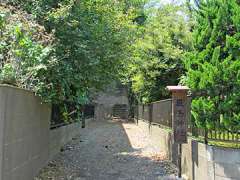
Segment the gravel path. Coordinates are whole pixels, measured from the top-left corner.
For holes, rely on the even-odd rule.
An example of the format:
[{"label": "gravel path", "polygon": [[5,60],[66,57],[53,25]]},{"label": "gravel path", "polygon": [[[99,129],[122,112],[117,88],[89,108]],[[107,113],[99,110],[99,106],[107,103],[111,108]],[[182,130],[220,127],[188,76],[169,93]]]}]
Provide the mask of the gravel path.
[{"label": "gravel path", "polygon": [[174,175],[170,176],[169,175],[176,173],[174,166],[169,162],[166,159],[164,154],[157,151],[153,144],[149,141],[149,137],[139,127],[132,123],[125,123],[117,121],[103,121],[99,122],[92,122],[87,128],[82,130],[81,135],[77,137],[70,143],[64,147],[62,152],[45,168],[41,172],[35,180],[149,180],[174,179]]}]

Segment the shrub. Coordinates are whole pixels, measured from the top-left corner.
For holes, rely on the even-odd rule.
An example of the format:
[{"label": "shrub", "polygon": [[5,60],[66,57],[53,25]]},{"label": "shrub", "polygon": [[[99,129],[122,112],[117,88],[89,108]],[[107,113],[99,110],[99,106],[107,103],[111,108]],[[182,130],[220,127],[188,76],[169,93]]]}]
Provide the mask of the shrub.
[{"label": "shrub", "polygon": [[240,94],[239,90],[240,86],[240,50],[240,6],[237,0],[210,0],[208,1],[202,1],[196,13],[196,25],[194,29],[194,50],[186,55],[185,66],[187,70],[185,82],[192,89],[194,98],[192,105],[192,112],[194,120],[199,127],[211,129],[215,127],[221,129],[236,131],[240,129]]}]

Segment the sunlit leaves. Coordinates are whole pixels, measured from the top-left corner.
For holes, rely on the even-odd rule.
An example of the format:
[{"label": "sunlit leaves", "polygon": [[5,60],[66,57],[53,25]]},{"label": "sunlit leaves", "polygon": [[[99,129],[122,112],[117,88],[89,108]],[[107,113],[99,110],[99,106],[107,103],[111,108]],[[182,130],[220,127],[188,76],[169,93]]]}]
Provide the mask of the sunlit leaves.
[{"label": "sunlit leaves", "polygon": [[190,30],[188,22],[186,19],[187,14],[184,8],[180,6],[168,5],[169,6],[164,6],[156,10],[149,10],[149,16],[144,27],[141,28],[139,37],[133,45],[134,49],[135,49],[132,61],[129,66],[129,71],[134,92],[138,95],[139,101],[150,102],[164,98],[168,96],[167,92],[164,88],[168,85],[174,85],[178,84],[179,79],[183,72],[182,59],[185,51],[191,47],[191,41]]},{"label": "sunlit leaves", "polygon": [[[239,26],[237,18],[239,17],[240,7],[236,0],[211,0],[209,1],[201,2],[201,4],[195,15],[197,23],[194,29],[194,36],[195,42],[194,46],[195,50],[186,55],[185,64],[187,71],[185,79],[185,83],[192,89],[194,96],[194,100],[192,105],[193,111],[193,115],[195,122],[198,126],[205,127],[211,129],[213,125],[220,129],[231,130],[239,129],[239,108],[236,108],[240,105],[239,91],[240,85],[239,81],[240,67],[239,39],[240,41],[238,26]],[[208,106],[209,102],[212,106]]]}]

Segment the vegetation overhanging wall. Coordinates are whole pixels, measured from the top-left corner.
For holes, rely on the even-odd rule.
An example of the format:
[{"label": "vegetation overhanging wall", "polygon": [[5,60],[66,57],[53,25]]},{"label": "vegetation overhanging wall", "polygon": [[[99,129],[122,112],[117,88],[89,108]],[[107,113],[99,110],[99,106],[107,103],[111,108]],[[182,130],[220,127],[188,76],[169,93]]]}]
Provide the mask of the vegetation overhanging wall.
[{"label": "vegetation overhanging wall", "polygon": [[81,126],[77,123],[59,128],[54,130],[50,130],[51,105],[43,104],[40,98],[35,96],[31,91],[27,91],[22,89],[5,85],[1,85],[0,88],[0,180],[32,180],[39,170],[47,164],[50,159],[60,151],[60,148],[78,134]]}]

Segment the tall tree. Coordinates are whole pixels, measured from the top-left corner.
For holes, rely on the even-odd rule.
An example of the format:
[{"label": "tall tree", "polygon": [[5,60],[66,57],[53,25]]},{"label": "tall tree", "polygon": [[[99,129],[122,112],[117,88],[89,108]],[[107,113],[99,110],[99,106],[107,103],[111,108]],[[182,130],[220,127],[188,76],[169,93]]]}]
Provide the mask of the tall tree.
[{"label": "tall tree", "polygon": [[140,28],[139,38],[134,45],[135,52],[131,62],[129,65],[130,80],[132,83],[132,87],[140,102],[149,102],[168,97],[168,92],[164,89],[168,85],[178,84],[180,78],[183,73],[182,57],[186,49],[191,48],[191,43],[190,34],[185,8],[181,6],[169,5],[165,5],[157,9],[153,9],[149,12],[149,16],[144,27]]},{"label": "tall tree", "polygon": [[193,92],[194,99],[192,103],[192,114],[197,125],[201,127],[213,128],[219,122],[218,128],[222,128],[226,130],[238,130],[240,127],[240,113],[239,109],[240,101],[240,95],[239,91],[240,85],[240,55],[239,51],[240,45],[240,6],[236,0],[208,0],[200,2],[199,8],[195,14],[196,24],[194,31],[194,50],[186,56],[185,65],[187,70],[185,82],[192,90]]}]

